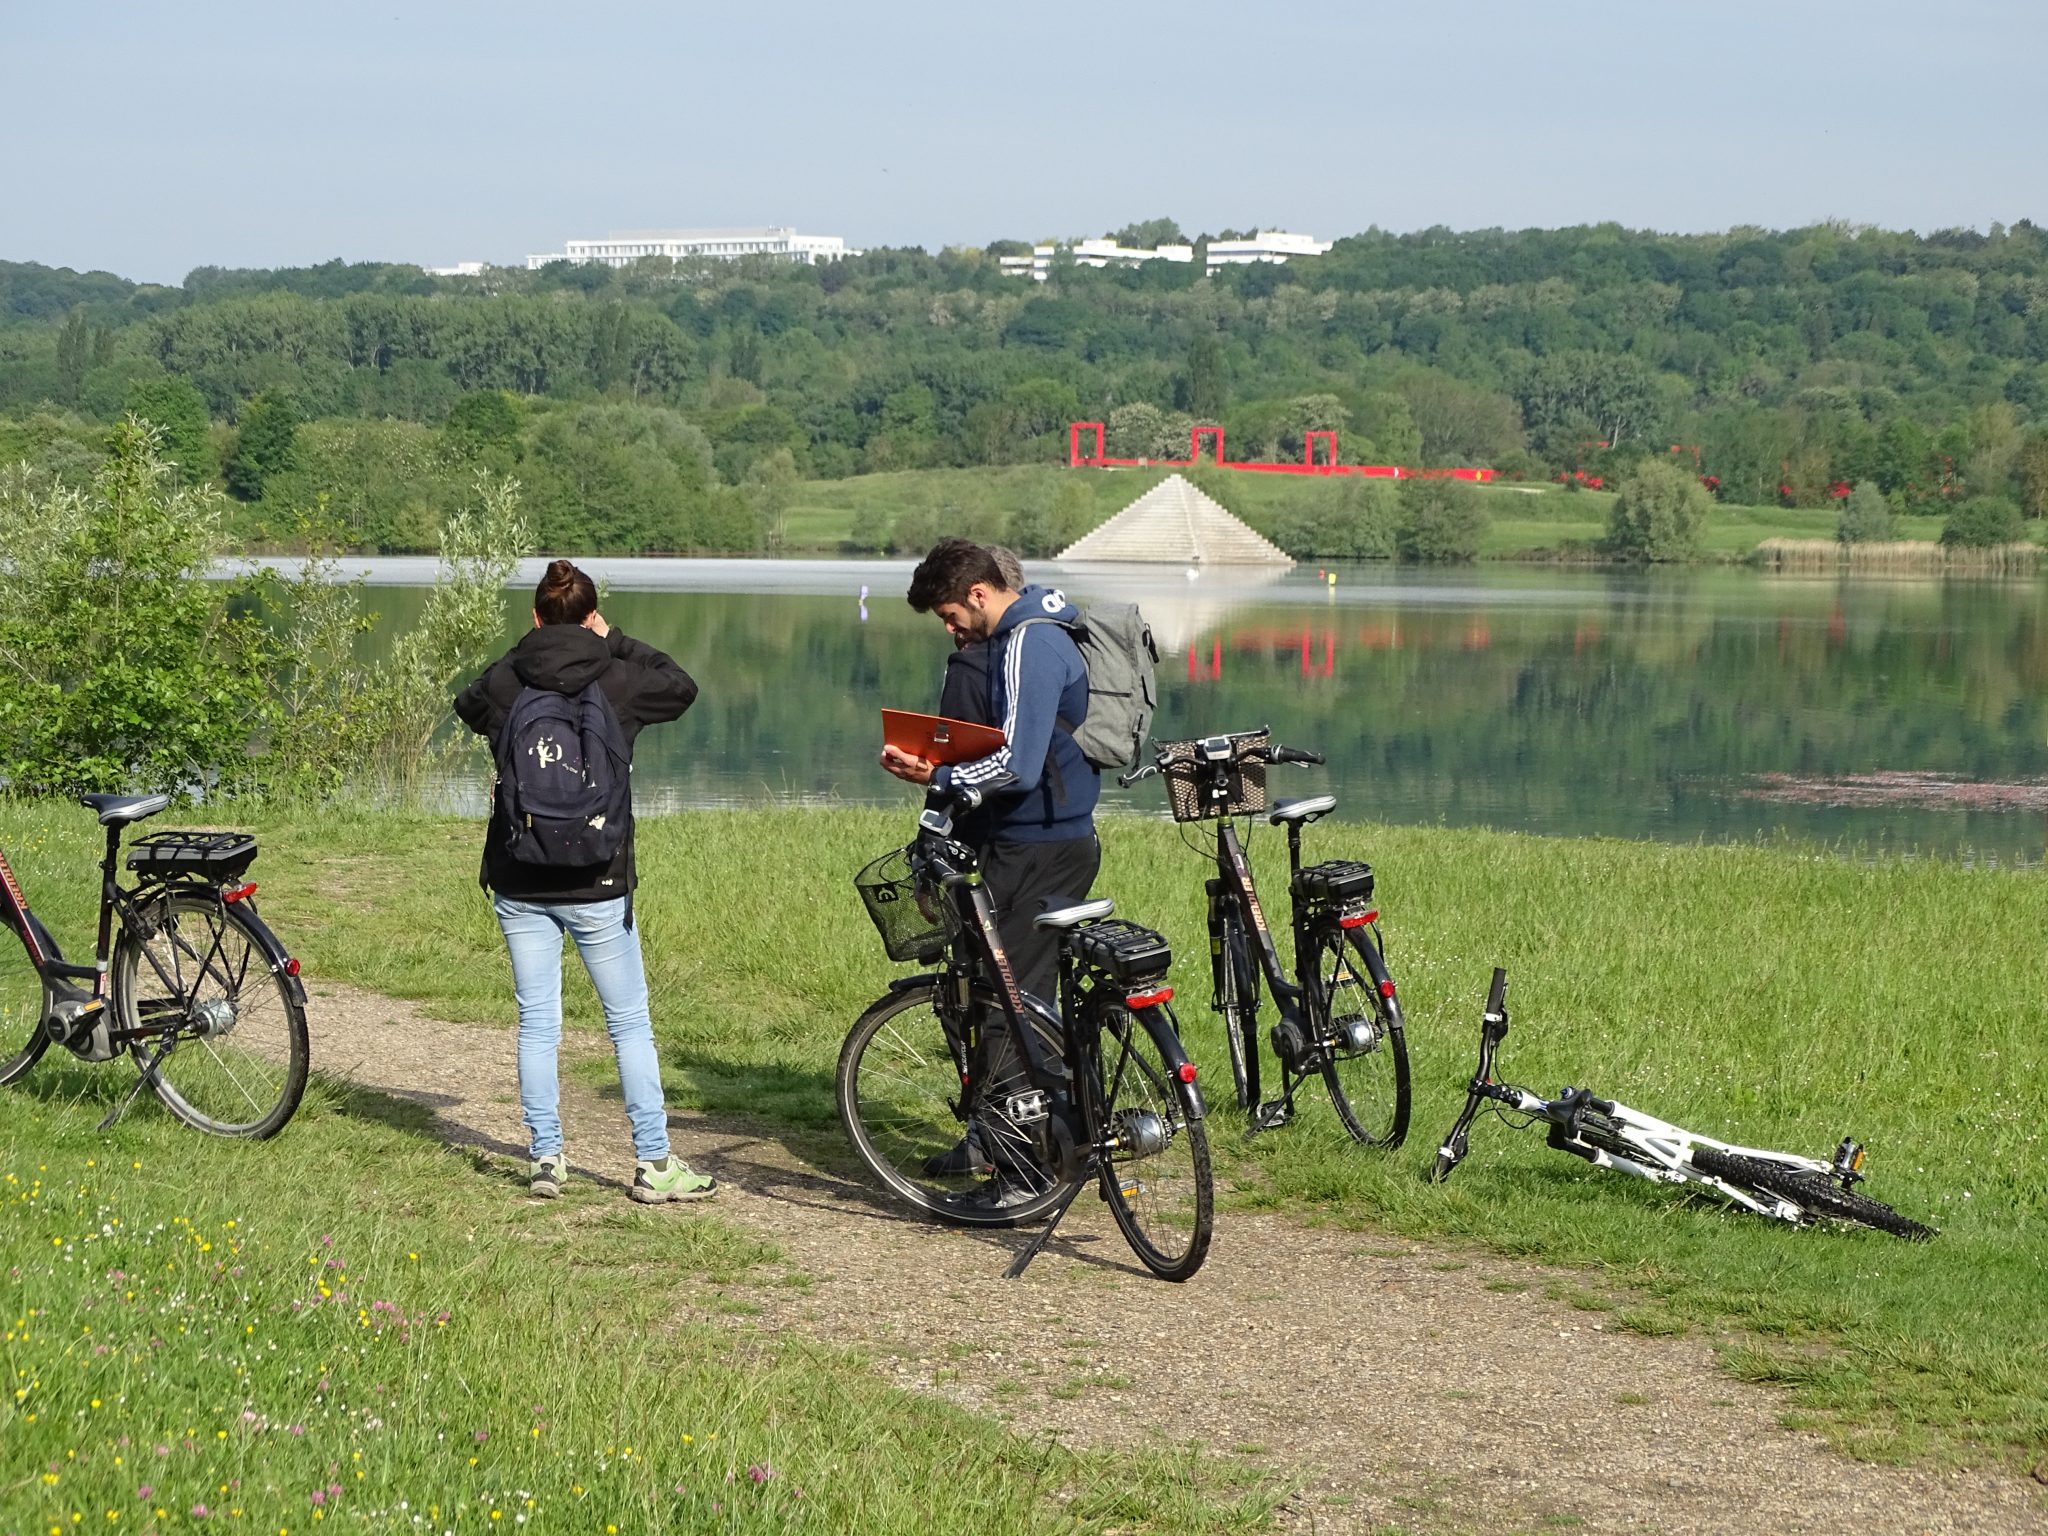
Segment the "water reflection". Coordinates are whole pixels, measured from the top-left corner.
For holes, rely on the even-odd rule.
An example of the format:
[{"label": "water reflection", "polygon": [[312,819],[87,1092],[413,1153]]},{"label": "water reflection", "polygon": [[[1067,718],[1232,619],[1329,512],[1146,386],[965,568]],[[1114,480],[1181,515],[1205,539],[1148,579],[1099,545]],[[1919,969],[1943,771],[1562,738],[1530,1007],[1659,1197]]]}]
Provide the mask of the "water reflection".
[{"label": "water reflection", "polygon": [[[1326,751],[1331,767],[1289,779],[1302,793],[1330,787],[1351,816],[1689,840],[1791,835],[2014,862],[2039,860],[2048,831],[2048,621],[2040,582],[1779,579],[1742,572],[1619,575],[1522,568],[1414,576],[1379,566],[1186,575],[1177,567],[1058,567],[1032,566],[1081,601],[1138,600],[1162,644],[1160,738],[1271,724],[1278,739]],[[902,603],[910,562],[590,562],[609,582],[608,616],[679,657],[703,685],[702,701],[679,728],[648,733],[635,781],[650,808],[760,800],[900,803],[900,789],[873,767],[878,707],[930,708],[947,646],[937,622]],[[376,590],[372,601],[402,627],[424,596],[402,585]],[[415,566],[375,561],[378,580],[423,579]],[[1157,811],[1153,785],[1106,799]]]}]

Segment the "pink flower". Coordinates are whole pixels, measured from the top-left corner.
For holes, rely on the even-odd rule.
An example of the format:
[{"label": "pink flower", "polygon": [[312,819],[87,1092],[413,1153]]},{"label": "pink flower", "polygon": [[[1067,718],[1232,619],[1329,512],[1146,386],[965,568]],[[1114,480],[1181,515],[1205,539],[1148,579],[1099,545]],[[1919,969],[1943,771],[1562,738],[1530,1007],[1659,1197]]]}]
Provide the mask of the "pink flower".
[{"label": "pink flower", "polygon": [[753,1464],[748,1467],[748,1475],[751,1481],[758,1485],[770,1480],[774,1475],[772,1467],[765,1464]]},{"label": "pink flower", "polygon": [[142,1484],[136,1491],[136,1498],[146,1501],[153,1496],[154,1489],[152,1484]]},{"label": "pink flower", "polygon": [[324,1505],[328,1499],[324,1490],[316,1489],[310,1494],[310,1503],[316,1508]]},{"label": "pink flower", "polygon": [[207,1506],[203,1503],[195,1503],[191,1508],[190,1512],[193,1517],[202,1519],[207,1517],[209,1513]]}]

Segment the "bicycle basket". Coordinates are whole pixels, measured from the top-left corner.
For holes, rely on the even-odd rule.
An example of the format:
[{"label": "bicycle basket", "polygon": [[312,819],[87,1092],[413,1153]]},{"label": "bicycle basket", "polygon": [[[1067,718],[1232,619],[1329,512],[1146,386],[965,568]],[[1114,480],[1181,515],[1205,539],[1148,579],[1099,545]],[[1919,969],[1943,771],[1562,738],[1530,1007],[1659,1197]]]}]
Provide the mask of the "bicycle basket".
[{"label": "bicycle basket", "polygon": [[[1199,740],[1162,743],[1160,763],[1167,790],[1172,818],[1179,823],[1261,812],[1267,808],[1266,776],[1267,764],[1260,754],[1270,741],[1266,731],[1232,734],[1229,760],[1210,762],[1203,756]],[[1215,798],[1207,791],[1220,774],[1225,798]]]},{"label": "bicycle basket", "polygon": [[143,879],[164,879],[189,876],[214,881],[226,881],[240,876],[256,858],[258,849],[255,835],[243,832],[209,831],[165,831],[145,836],[129,846],[125,866]]},{"label": "bicycle basket", "polygon": [[856,875],[854,883],[892,961],[928,963],[942,955],[958,926],[952,902],[942,890],[928,887],[921,890],[912,875],[906,849],[895,849],[872,862]]}]

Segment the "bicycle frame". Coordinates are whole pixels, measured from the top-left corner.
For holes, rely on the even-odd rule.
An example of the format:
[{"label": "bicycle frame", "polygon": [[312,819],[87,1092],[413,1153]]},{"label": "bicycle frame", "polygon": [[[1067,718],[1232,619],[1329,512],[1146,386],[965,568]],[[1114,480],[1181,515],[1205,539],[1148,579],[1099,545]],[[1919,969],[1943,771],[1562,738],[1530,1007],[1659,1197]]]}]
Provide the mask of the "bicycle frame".
[{"label": "bicycle frame", "polygon": [[1797,1202],[1767,1191],[1755,1190],[1708,1173],[1693,1165],[1693,1153],[1700,1147],[1836,1179],[1855,1171],[1850,1155],[1855,1143],[1846,1141],[1833,1163],[1768,1149],[1739,1146],[1691,1131],[1582,1088],[1565,1088],[1556,1099],[1546,1099],[1521,1086],[1494,1080],[1493,1069],[1496,1050],[1509,1031],[1505,971],[1496,967],[1483,1017],[1479,1066],[1469,1084],[1466,1105],[1439,1150],[1430,1179],[1441,1183],[1469,1151],[1469,1130],[1480,1109],[1489,1102],[1548,1124],[1548,1145],[1600,1167],[1663,1184],[1704,1184],[1748,1211],[1797,1224],[1808,1214]]}]

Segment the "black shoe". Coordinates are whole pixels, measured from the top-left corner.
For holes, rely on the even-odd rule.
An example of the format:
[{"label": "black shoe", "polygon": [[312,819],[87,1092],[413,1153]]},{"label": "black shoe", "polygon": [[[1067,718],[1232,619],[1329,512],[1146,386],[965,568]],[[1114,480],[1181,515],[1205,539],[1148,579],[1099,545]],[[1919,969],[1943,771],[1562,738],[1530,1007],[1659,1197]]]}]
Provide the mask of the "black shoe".
[{"label": "black shoe", "polygon": [[923,1171],[927,1177],[957,1176],[988,1172],[988,1166],[979,1156],[968,1138],[963,1137],[951,1150],[926,1158],[923,1164]]},{"label": "black shoe", "polygon": [[1035,1199],[1044,1187],[1043,1183],[1032,1184],[998,1176],[955,1198],[957,1205],[963,1210],[980,1214],[999,1214],[1024,1205]]}]

